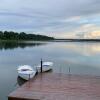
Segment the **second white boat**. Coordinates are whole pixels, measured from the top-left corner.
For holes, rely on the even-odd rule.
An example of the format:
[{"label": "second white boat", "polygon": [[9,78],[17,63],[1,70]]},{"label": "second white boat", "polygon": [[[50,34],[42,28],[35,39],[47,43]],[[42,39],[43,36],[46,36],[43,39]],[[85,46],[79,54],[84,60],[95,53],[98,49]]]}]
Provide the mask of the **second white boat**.
[{"label": "second white boat", "polygon": [[[42,67],[42,72],[44,72],[48,71],[52,69],[53,63],[51,62],[43,62]],[[36,70],[39,72],[41,72],[41,65],[37,65],[39,66],[36,66]]]}]

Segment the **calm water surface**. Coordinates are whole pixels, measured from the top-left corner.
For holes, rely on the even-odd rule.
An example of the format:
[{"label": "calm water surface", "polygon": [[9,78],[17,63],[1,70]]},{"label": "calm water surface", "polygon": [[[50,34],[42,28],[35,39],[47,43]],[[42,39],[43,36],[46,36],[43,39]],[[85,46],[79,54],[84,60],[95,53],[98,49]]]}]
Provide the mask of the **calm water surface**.
[{"label": "calm water surface", "polygon": [[38,64],[40,63],[40,59],[43,58],[44,61],[50,61],[54,62],[53,71],[54,72],[60,73],[64,73],[68,74],[68,70],[70,66],[71,72],[72,74],[91,75],[99,75],[100,77],[100,43],[91,43],[83,42],[85,43],[77,42],[58,42],[52,43],[53,42],[41,43],[37,42],[39,43],[34,42],[36,43],[25,43],[27,44],[19,43],[0,43],[0,100],[7,100],[7,95],[12,91],[18,87],[17,71],[16,70],[18,65],[23,65],[27,64],[33,66],[33,67]]}]

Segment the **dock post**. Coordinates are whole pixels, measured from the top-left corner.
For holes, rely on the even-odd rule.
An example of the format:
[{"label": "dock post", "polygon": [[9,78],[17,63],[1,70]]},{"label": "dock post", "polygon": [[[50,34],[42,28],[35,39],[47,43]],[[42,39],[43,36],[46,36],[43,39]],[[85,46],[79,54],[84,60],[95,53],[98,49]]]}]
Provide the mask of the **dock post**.
[{"label": "dock post", "polygon": [[71,71],[70,68],[69,66],[69,68],[69,75]]},{"label": "dock post", "polygon": [[30,73],[29,75],[29,81],[30,79]]},{"label": "dock post", "polygon": [[43,62],[41,58],[41,74],[42,72],[42,66],[43,68],[42,64]]}]

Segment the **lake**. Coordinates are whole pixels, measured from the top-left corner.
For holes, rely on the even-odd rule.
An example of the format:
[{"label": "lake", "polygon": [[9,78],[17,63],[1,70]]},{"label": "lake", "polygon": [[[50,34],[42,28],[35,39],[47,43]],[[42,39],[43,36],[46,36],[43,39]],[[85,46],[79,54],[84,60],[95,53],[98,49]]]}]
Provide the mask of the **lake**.
[{"label": "lake", "polygon": [[19,87],[18,83],[19,83],[18,75],[17,74],[17,70],[16,70],[19,65],[30,65],[34,67],[40,63],[41,57],[43,60],[44,61],[50,61],[54,62],[53,71],[53,72],[58,73],[64,73],[68,74],[69,72],[69,66],[70,68],[71,74],[86,75],[93,75],[100,76],[100,43],[98,42],[38,42],[14,43],[8,42],[10,43],[5,42],[4,43],[0,43],[0,100],[7,100],[7,95],[18,87]]}]

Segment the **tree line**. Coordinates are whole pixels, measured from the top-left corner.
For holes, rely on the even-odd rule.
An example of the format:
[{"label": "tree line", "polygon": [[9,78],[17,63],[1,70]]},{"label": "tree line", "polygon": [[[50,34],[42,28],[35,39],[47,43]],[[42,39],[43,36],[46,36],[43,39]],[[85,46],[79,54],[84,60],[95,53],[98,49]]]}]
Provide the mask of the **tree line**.
[{"label": "tree line", "polygon": [[19,32],[21,33],[10,31],[9,32],[7,31],[2,32],[4,31],[0,31],[0,40],[52,40],[55,38],[43,35],[29,34],[24,33],[26,32]]}]

